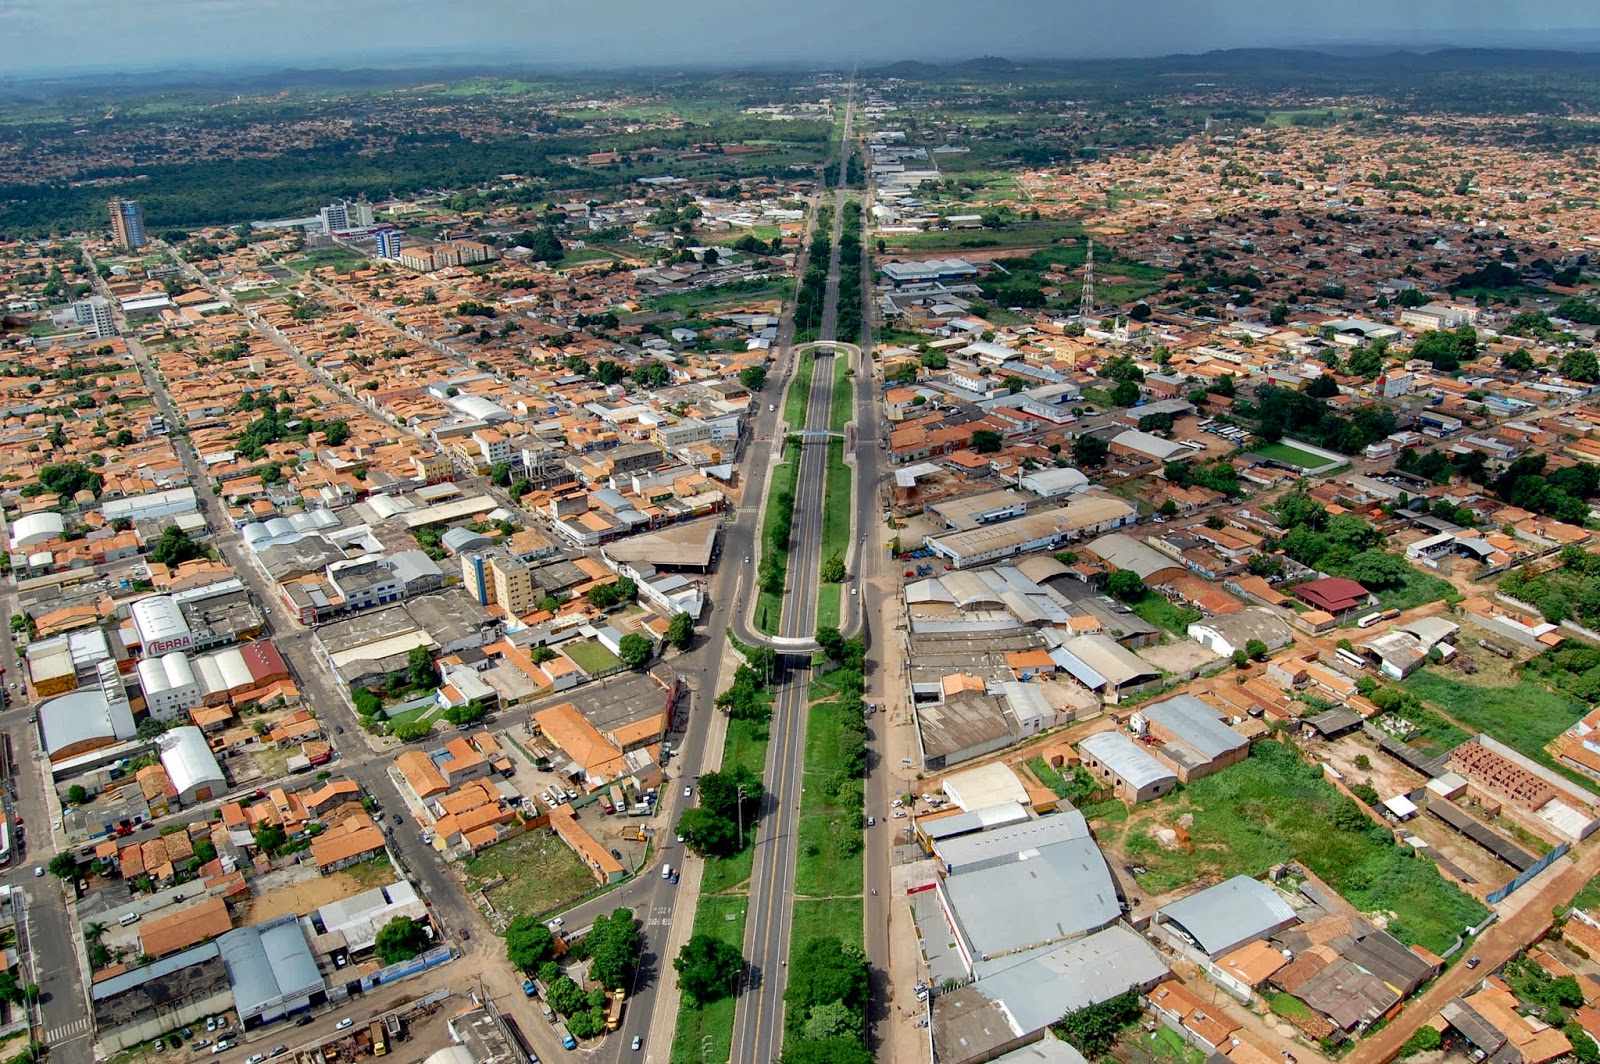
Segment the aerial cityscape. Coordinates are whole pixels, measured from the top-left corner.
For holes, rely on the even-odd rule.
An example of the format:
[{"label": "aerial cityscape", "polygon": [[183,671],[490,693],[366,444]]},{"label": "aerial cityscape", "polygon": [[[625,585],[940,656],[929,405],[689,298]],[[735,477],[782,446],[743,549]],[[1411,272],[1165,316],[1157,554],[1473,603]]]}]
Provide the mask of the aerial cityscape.
[{"label": "aerial cityscape", "polygon": [[1053,5],[826,7],[765,53],[739,22],[770,6],[653,9],[619,0],[537,27],[499,0],[450,21],[407,3],[357,45],[309,4],[197,4],[100,27],[126,54],[83,54],[61,34],[96,5],[20,2],[0,18],[25,58],[0,76],[0,612],[0,1062],[486,1064],[637,1061],[653,1064],[1600,1064],[1600,662],[1600,50],[1600,13],[1578,5],[1333,4],[1302,21],[1242,0],[1088,14],[1077,36]]}]

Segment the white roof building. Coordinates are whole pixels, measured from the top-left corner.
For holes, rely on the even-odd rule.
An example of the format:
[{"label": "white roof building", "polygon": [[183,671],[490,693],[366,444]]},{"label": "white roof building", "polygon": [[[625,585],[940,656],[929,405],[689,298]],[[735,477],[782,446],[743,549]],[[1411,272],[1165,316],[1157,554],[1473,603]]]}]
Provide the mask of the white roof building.
[{"label": "white roof building", "polygon": [[9,550],[16,551],[61,537],[65,529],[64,519],[60,514],[53,511],[41,511],[19,517],[10,524],[11,534],[9,540]]},{"label": "white roof building", "polygon": [[170,596],[158,595],[139,600],[130,607],[130,615],[146,657],[158,656],[176,650],[186,650],[193,646],[193,636],[176,600]]},{"label": "white roof building", "polygon": [[185,804],[208,800],[220,794],[226,786],[225,777],[201,730],[193,725],[171,729],[158,737],[157,742],[161,762],[181,802]]}]

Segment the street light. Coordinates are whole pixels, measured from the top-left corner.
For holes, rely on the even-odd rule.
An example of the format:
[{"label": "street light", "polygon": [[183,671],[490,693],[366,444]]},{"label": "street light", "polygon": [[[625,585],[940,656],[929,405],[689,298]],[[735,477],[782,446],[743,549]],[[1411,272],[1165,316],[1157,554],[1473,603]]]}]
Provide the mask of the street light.
[{"label": "street light", "polygon": [[741,786],[737,792],[737,806],[739,830],[739,843],[741,847],[744,845],[744,839],[742,821],[742,806],[747,794]]}]

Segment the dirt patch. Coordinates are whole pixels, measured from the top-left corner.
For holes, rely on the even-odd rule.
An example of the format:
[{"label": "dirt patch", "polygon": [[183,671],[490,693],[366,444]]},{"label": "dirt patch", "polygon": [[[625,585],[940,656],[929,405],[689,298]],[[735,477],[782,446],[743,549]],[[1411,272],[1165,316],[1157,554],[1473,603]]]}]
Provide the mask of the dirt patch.
[{"label": "dirt patch", "polygon": [[328,875],[312,877],[268,892],[252,899],[248,904],[240,921],[241,925],[261,922],[290,913],[304,916],[326,904],[356,895],[369,888],[355,878],[342,871]]}]

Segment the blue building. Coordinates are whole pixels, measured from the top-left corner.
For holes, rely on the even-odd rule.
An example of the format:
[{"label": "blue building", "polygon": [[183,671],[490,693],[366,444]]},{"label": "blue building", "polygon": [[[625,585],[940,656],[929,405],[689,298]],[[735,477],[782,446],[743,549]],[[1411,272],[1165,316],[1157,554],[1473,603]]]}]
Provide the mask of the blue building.
[{"label": "blue building", "polygon": [[135,250],[146,246],[149,242],[145,230],[137,201],[113,198],[109,202],[111,225],[116,243],[128,250]]},{"label": "blue building", "polygon": [[399,229],[386,229],[379,231],[376,235],[378,257],[386,259],[397,259],[401,249],[403,234]]}]

